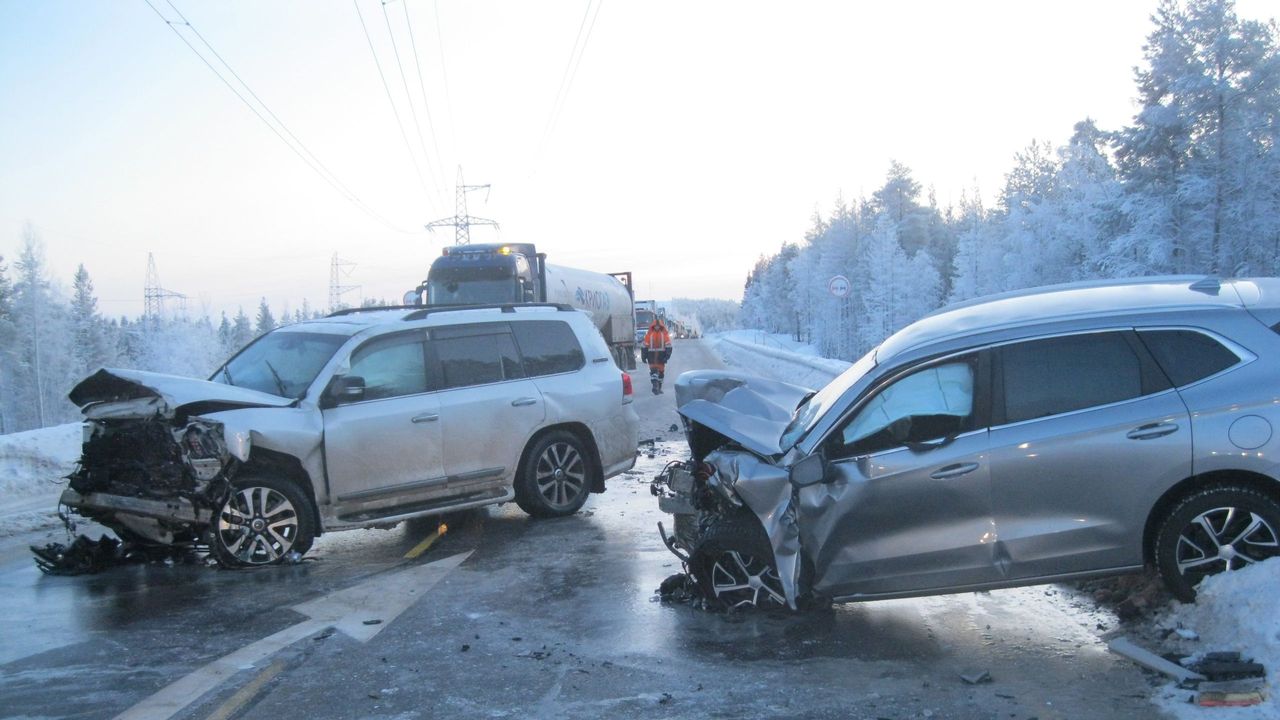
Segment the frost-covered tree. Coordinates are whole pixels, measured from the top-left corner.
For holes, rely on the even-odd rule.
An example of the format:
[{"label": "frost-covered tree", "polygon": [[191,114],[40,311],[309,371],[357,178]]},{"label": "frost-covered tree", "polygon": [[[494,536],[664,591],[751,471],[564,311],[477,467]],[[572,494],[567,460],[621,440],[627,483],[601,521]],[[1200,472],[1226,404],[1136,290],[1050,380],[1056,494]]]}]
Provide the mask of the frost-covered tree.
[{"label": "frost-covered tree", "polygon": [[257,335],[262,335],[274,329],[277,325],[276,321],[266,300],[265,297],[261,299],[256,320],[255,330]]},{"label": "frost-covered tree", "polygon": [[74,419],[79,413],[64,397],[71,378],[75,377],[72,333],[65,304],[54,291],[46,273],[42,243],[34,228],[29,225],[24,228],[22,248],[15,266],[17,273],[14,289],[13,313],[15,329],[13,345],[5,375],[9,383],[4,399],[9,403],[8,416],[13,419],[13,430],[27,430]]},{"label": "frost-covered tree", "polygon": [[1114,241],[1110,260],[1116,273],[1179,272],[1230,274],[1273,271],[1275,255],[1258,249],[1276,241],[1280,200],[1275,193],[1277,124],[1280,114],[1280,62],[1277,58],[1276,25],[1239,20],[1231,0],[1163,0],[1152,19],[1156,25],[1145,48],[1146,66],[1137,72],[1141,108],[1132,125],[1118,134],[1116,152],[1125,189],[1123,207],[1129,227]]},{"label": "frost-covered tree", "polygon": [[232,342],[230,351],[227,355],[233,354],[245,346],[255,338],[253,327],[249,318],[242,308],[238,308],[238,312],[233,321]]},{"label": "frost-covered tree", "polygon": [[73,279],[73,293],[70,310],[70,318],[74,335],[73,355],[75,360],[74,370],[77,375],[84,376],[101,367],[114,364],[115,353],[111,351],[108,335],[109,327],[98,311],[97,303],[92,281],[83,264],[79,264]]}]

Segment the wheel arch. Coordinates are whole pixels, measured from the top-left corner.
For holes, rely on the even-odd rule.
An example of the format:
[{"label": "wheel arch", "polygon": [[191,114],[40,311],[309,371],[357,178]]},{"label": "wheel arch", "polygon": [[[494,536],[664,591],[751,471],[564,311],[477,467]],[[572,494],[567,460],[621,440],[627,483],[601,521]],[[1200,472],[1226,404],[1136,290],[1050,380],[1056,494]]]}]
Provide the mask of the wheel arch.
[{"label": "wheel arch", "polygon": [[1143,536],[1143,557],[1146,564],[1151,565],[1155,562],[1154,549],[1155,541],[1161,522],[1183,500],[1205,489],[1217,486],[1235,486],[1253,490],[1270,497],[1280,503],[1280,480],[1253,471],[1234,469],[1236,470],[1217,470],[1188,477],[1165,492],[1153,506],[1146,520]]},{"label": "wheel arch", "polygon": [[301,489],[310,502],[313,522],[315,530],[314,534],[317,538],[324,532],[313,484],[309,475],[297,457],[266,448],[254,447],[248,462],[242,465],[237,475],[247,472],[258,472],[280,476],[289,480]]},{"label": "wheel arch", "polygon": [[545,436],[557,431],[563,431],[571,433],[582,443],[588,459],[592,473],[590,492],[597,493],[604,493],[604,486],[603,467],[596,441],[593,434],[585,424],[577,422],[566,422],[547,426],[540,429],[528,440],[521,453],[516,469],[517,474],[524,468],[534,446]]}]

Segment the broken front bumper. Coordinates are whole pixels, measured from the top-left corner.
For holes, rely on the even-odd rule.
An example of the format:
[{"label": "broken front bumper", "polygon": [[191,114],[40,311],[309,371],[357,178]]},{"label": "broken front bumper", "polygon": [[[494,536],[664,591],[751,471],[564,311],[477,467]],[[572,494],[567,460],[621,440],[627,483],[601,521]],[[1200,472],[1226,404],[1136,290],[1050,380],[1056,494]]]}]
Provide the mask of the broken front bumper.
[{"label": "broken front bumper", "polygon": [[60,503],[78,511],[119,513],[186,525],[208,525],[212,518],[212,510],[207,508],[199,508],[189,500],[181,498],[159,500],[100,493],[82,494],[73,489],[68,488],[61,494]]}]

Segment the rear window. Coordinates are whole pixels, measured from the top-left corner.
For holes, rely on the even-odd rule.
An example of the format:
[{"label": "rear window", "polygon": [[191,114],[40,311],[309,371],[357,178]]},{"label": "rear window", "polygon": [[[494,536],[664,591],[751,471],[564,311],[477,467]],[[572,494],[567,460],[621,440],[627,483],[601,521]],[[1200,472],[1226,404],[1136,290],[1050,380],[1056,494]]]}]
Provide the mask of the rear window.
[{"label": "rear window", "polygon": [[1143,342],[1174,385],[1180,387],[1217,373],[1239,362],[1240,358],[1232,351],[1215,339],[1203,333],[1191,330],[1146,330],[1138,333]]},{"label": "rear window", "polygon": [[576,371],[585,365],[585,356],[576,336],[567,323],[560,321],[540,321],[513,322],[511,326],[524,361],[525,370],[529,376],[541,376]]},{"label": "rear window", "polygon": [[1001,350],[1005,422],[1018,422],[1126,400],[1143,395],[1143,374],[1140,359],[1120,332],[1110,332],[1050,338],[1005,346]]}]

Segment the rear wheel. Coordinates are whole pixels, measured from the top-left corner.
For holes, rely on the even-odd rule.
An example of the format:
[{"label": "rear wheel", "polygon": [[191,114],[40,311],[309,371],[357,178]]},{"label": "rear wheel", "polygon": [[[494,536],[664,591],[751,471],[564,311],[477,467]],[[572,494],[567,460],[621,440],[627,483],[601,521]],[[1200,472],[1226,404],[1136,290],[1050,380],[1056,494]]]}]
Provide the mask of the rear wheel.
[{"label": "rear wheel", "polygon": [[1155,562],[1164,582],[1174,596],[1185,603],[1195,600],[1195,587],[1207,576],[1221,572],[1240,569],[1280,554],[1280,504],[1273,498],[1246,487],[1221,486],[1204,490],[1183,500],[1169,514],[1161,525],[1155,541]]},{"label": "rear wheel", "polygon": [[305,554],[311,546],[315,533],[313,508],[307,495],[293,482],[268,475],[247,474],[237,478],[229,496],[219,509],[214,519],[212,550],[219,561],[226,566],[255,566],[275,564],[283,561],[293,553]]},{"label": "rear wheel", "polygon": [[749,513],[744,511],[717,520],[707,529],[696,549],[691,553],[688,565],[705,599],[714,606],[726,608],[787,608],[785,595],[775,564],[772,548],[758,519]]},{"label": "rear wheel", "polygon": [[574,434],[564,431],[554,431],[538,439],[530,450],[515,482],[515,499],[520,508],[533,517],[558,517],[570,515],[578,511],[586,501],[591,485],[592,466],[581,441]]}]

